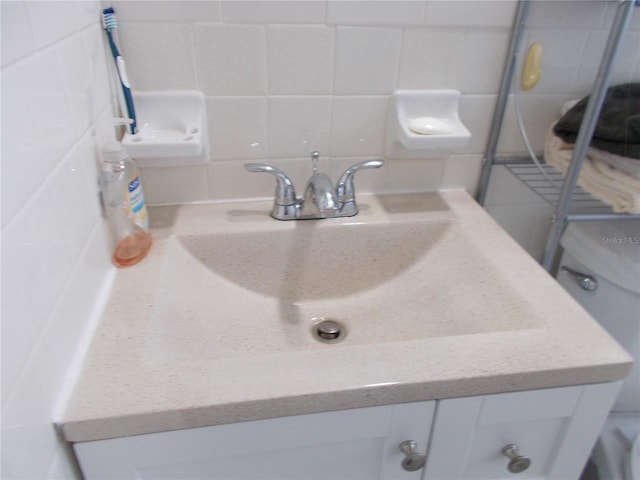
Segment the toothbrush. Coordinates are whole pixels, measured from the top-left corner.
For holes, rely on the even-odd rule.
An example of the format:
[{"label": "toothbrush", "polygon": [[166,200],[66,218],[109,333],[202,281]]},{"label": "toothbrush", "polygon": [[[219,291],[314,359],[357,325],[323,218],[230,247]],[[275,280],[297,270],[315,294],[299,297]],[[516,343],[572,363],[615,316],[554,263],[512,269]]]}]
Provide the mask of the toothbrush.
[{"label": "toothbrush", "polygon": [[115,64],[118,76],[122,89],[125,104],[128,116],[132,121],[129,127],[132,135],[137,133],[137,125],[134,105],[124,59],[120,54],[118,50],[112,33],[117,27],[117,21],[114,9],[110,7],[103,10],[102,15],[102,21],[104,29],[106,33]]}]

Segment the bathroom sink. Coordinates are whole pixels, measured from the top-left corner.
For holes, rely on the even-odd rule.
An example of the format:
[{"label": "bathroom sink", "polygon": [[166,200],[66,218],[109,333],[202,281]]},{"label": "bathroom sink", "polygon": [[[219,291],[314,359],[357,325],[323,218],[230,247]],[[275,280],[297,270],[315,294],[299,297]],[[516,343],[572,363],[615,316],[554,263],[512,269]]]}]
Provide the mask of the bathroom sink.
[{"label": "bathroom sink", "polygon": [[[455,217],[446,211],[417,215],[391,215],[383,219],[363,215],[352,219],[281,222],[270,219],[255,230],[250,227],[219,231],[203,228],[198,231],[178,232],[168,239],[157,287],[148,352],[152,359],[216,358],[297,351],[305,349],[343,348],[358,345],[539,327],[543,323],[538,316],[526,314],[532,310],[487,257],[479,250]],[[323,344],[312,333],[312,327],[324,319],[338,322],[342,329],[339,343]]]},{"label": "bathroom sink", "polygon": [[[252,201],[199,205],[166,206],[149,209],[154,245],[146,259],[134,267],[118,270],[101,321],[97,326],[62,427],[66,440],[84,441],[352,408],[611,381],[626,376],[630,358],[545,271],[520,248],[464,191],[449,191],[433,193],[390,195],[360,195],[358,216],[334,219],[281,222],[270,218],[271,201]],[[334,343],[333,320],[346,332]],[[324,328],[315,336],[318,323]]]}]

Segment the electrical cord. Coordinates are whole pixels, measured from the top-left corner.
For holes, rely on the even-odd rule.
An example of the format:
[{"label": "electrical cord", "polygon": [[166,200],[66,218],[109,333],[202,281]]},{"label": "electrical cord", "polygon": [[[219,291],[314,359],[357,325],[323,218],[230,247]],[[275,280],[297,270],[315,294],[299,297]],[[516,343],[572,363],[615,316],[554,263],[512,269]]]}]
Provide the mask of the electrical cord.
[{"label": "electrical cord", "polygon": [[[541,162],[538,158],[530,142],[524,123],[521,110],[520,100],[520,96],[522,92],[518,81],[515,80],[516,76],[514,76],[512,82],[513,100],[516,117],[519,129],[523,142],[524,142],[531,159],[541,174],[553,188],[559,191],[560,187],[557,183],[550,178],[542,167]],[[521,71],[523,65],[519,64],[519,70]],[[517,56],[521,56],[519,52]]]}]

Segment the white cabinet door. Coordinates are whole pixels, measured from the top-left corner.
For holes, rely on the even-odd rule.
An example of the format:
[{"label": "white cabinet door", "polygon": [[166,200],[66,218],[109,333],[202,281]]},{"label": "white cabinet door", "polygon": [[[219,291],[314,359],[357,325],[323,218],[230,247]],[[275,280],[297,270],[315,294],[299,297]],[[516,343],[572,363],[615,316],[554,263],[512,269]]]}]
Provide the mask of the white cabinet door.
[{"label": "white cabinet door", "polygon": [[226,480],[273,479],[281,480],[326,479],[365,480],[384,479],[419,480],[423,471],[407,472],[400,467],[404,456],[398,446],[405,440],[415,440],[421,453],[425,453],[435,402],[411,403],[296,416],[88,442],[76,443],[74,449],[86,479],[222,479]]},{"label": "white cabinet door", "polygon": [[[451,480],[455,479],[492,480],[516,478],[521,479],[550,479],[566,480],[578,478],[605,420],[620,385],[616,383],[570,387],[444,400],[438,403],[425,472],[424,480]],[[519,473],[511,472],[508,467],[511,459],[501,452],[507,445],[518,445],[519,455],[530,459],[529,467]]]}]

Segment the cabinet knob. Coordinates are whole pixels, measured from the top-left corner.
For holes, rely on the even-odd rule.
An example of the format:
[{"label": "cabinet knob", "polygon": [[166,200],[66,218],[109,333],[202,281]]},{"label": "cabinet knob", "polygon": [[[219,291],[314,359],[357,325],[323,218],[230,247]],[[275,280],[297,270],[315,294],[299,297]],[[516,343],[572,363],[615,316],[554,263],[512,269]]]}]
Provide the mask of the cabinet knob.
[{"label": "cabinet knob", "polygon": [[423,454],[417,453],[417,443],[412,440],[407,440],[400,443],[400,450],[405,454],[405,458],[402,460],[401,465],[404,470],[409,471],[416,471],[422,468],[426,461],[426,456]]},{"label": "cabinet knob", "polygon": [[502,454],[510,458],[510,460],[507,466],[508,471],[512,473],[520,473],[528,469],[531,463],[530,458],[525,457],[519,454],[519,446],[514,444],[510,444],[505,446],[501,450]]}]

